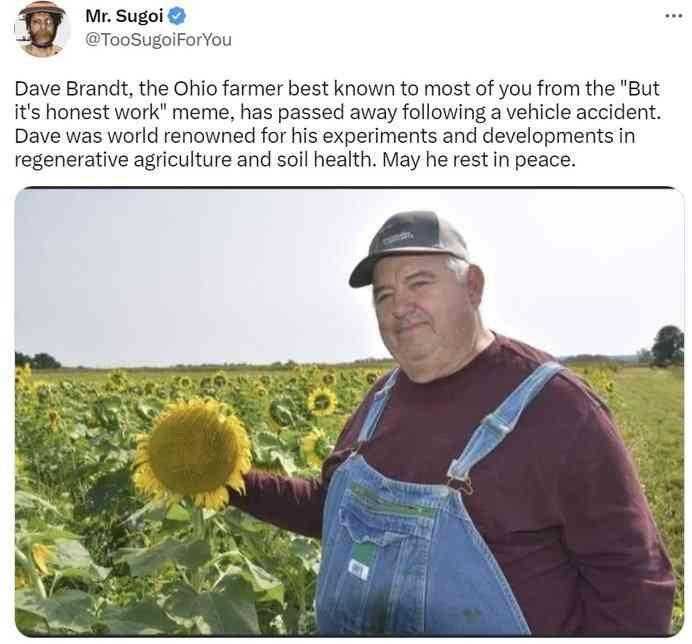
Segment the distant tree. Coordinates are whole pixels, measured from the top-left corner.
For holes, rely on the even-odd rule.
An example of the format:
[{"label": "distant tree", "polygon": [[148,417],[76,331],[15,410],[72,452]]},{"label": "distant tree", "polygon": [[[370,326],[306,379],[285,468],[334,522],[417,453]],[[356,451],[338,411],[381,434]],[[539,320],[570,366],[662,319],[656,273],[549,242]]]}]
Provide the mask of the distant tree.
[{"label": "distant tree", "polygon": [[31,356],[15,351],[15,366],[22,367],[26,365],[31,363]]},{"label": "distant tree", "polygon": [[39,353],[35,355],[31,361],[32,368],[37,369],[56,369],[62,366],[60,362],[59,362],[49,354],[45,353]]},{"label": "distant tree", "polygon": [[672,364],[682,364],[684,361],[684,333],[677,327],[672,325],[668,325],[661,328],[657,334],[651,351],[653,355],[654,364],[658,366],[666,366]]},{"label": "distant tree", "polygon": [[637,353],[637,362],[640,364],[650,364],[653,360],[653,356],[652,351],[646,348],[641,348]]}]

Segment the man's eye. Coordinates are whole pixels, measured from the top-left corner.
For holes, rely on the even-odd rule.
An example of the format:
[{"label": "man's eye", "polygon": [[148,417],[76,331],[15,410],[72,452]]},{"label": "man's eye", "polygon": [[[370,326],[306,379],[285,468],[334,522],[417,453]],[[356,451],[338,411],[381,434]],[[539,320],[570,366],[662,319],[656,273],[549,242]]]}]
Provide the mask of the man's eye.
[{"label": "man's eye", "polygon": [[391,297],[391,293],[380,293],[376,298],[376,303],[379,304]]},{"label": "man's eye", "polygon": [[412,288],[418,288],[426,285],[430,283],[431,282],[425,281],[415,281],[417,282],[413,282],[411,285]]}]

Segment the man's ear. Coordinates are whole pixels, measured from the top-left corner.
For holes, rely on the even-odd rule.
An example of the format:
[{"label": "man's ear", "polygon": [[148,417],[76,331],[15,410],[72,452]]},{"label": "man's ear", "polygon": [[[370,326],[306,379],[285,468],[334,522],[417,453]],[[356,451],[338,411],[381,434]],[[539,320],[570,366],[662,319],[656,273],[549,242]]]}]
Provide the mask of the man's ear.
[{"label": "man's ear", "polygon": [[470,300],[474,307],[478,308],[481,304],[484,288],[485,279],[482,269],[476,265],[472,264],[468,267],[466,282]]}]

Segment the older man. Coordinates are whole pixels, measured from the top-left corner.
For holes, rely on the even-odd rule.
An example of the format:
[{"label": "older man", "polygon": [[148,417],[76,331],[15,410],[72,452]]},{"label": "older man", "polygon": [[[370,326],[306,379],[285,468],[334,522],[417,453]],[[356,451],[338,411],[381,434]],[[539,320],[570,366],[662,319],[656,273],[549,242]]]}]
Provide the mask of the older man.
[{"label": "older man", "polygon": [[58,29],[64,14],[64,10],[48,0],[38,0],[28,5],[19,13],[24,17],[27,29],[32,43],[23,47],[26,52],[35,57],[47,57],[52,56],[60,52],[61,48],[54,44]]},{"label": "older man", "polygon": [[322,560],[316,595],[317,625],[323,634],[634,634],[663,635],[669,632],[674,586],[671,567],[629,457],[606,407],[584,384],[545,353],[486,329],[479,312],[485,282],[481,269],[470,262],[466,245],[459,233],[432,212],[410,212],[393,215],[376,234],[366,258],[357,265],[349,282],[354,288],[372,284],[374,305],[382,339],[399,366],[374,386],[345,427],[318,480],[306,481],[251,471],[246,478],[247,496],[232,495],[233,504],[281,527],[322,539]]}]

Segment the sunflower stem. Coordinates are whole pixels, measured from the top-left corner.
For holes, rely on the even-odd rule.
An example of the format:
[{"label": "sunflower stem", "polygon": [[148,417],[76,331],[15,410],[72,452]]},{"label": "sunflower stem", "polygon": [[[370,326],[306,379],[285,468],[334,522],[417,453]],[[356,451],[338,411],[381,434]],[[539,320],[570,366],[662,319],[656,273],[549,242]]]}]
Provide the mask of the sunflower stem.
[{"label": "sunflower stem", "polygon": [[[206,527],[203,512],[203,508],[194,505],[192,509],[193,535],[196,539],[202,540],[206,540]],[[198,593],[202,590],[203,575],[200,568],[197,568],[191,571],[191,584]]]},{"label": "sunflower stem", "polygon": [[30,558],[25,555],[16,545],[15,547],[15,557],[16,559],[28,573],[34,588],[44,600],[47,598],[45,587],[35,567]]}]

